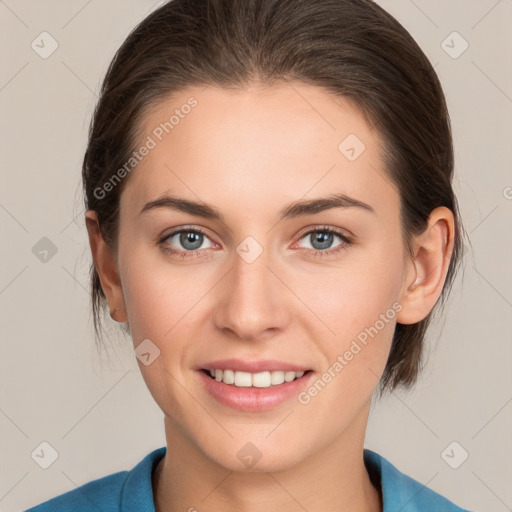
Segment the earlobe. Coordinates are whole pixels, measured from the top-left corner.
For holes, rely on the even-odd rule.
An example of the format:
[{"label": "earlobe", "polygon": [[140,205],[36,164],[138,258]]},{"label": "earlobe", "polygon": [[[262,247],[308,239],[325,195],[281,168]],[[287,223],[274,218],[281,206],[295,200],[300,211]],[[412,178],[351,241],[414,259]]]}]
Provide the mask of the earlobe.
[{"label": "earlobe", "polygon": [[127,321],[124,298],[116,260],[115,256],[111,249],[104,240],[100,231],[96,212],[92,210],[88,210],[85,215],[85,219],[93,261],[100,280],[101,286],[106,296],[109,306],[110,316],[117,322],[123,323]]},{"label": "earlobe", "polygon": [[404,288],[401,299],[402,309],[397,316],[397,322],[404,324],[413,324],[421,321],[430,313],[441,294],[448,270],[454,243],[454,222],[453,213],[447,207],[439,207],[432,211],[425,231],[416,237],[413,242],[413,257],[409,264],[408,278],[404,281]]}]

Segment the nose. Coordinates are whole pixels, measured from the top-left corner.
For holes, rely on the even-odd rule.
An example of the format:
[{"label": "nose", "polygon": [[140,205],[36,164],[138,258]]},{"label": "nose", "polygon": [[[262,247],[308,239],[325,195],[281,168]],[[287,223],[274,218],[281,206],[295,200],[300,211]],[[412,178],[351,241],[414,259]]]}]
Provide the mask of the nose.
[{"label": "nose", "polygon": [[267,252],[264,250],[253,262],[235,253],[233,259],[233,266],[231,270],[220,283],[213,317],[216,325],[220,329],[233,335],[240,339],[249,340],[267,339],[285,328],[290,319],[291,309],[285,286],[276,276],[275,271],[271,266]]}]

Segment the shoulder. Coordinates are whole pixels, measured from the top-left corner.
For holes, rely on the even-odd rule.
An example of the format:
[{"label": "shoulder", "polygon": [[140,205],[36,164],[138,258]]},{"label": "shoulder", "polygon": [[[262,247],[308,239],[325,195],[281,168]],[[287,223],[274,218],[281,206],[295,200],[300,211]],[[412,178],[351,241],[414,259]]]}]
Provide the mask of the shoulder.
[{"label": "shoulder", "polygon": [[385,458],[373,451],[364,448],[364,458],[365,464],[369,472],[373,472],[376,477],[380,482],[383,501],[383,512],[395,512],[399,510],[406,512],[471,512],[458,506],[446,498],[432,490],[425,485],[403,473]]},{"label": "shoulder", "polygon": [[89,482],[77,488],[62,494],[29,509],[25,512],[64,512],[94,510],[98,510],[111,512],[118,511],[119,507],[121,491],[126,480],[127,471],[121,471]]},{"label": "shoulder", "polygon": [[154,512],[154,506],[151,477],[154,469],[167,450],[163,446],[148,454],[132,469],[118,472],[93,480],[76,488],[37,505],[24,512],[88,512],[92,510],[104,512],[127,512],[132,510],[139,512]]}]

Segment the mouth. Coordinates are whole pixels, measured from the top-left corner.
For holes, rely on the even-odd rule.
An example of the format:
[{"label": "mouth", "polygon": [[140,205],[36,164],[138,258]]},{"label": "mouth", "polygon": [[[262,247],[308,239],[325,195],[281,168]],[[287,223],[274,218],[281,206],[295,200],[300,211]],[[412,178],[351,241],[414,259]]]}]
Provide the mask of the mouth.
[{"label": "mouth", "polygon": [[[260,413],[274,409],[298,399],[299,394],[310,385],[314,378],[315,372],[310,369],[306,369],[296,366],[292,369],[289,364],[286,369],[263,369],[273,365],[262,366],[258,363],[258,368],[254,372],[230,369],[229,364],[222,364],[223,368],[198,368],[196,373],[200,378],[199,380],[207,394],[222,406],[248,413]],[[273,366],[278,368],[278,363]]]},{"label": "mouth", "polygon": [[225,384],[231,386],[241,388],[269,388],[278,386],[301,379],[307,374],[311,373],[312,370],[301,371],[277,370],[260,371],[255,373],[228,369],[219,369],[212,368],[200,370],[204,373],[211,379]]}]

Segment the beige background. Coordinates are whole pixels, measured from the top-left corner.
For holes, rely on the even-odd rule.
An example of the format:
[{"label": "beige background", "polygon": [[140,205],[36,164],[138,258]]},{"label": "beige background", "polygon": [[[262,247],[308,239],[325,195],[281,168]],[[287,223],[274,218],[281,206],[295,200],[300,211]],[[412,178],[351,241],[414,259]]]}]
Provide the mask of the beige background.
[{"label": "beige background", "polygon": [[[165,444],[162,415],[146,388],[129,345],[121,341],[109,360],[97,356],[90,322],[87,272],[90,260],[80,193],[80,168],[89,120],[100,83],[111,57],[131,28],[159,3],[147,0],[101,1],[0,0],[0,37],[3,49],[0,80],[1,150],[0,222],[2,242],[0,274],[1,349],[0,366],[0,512],[19,511],[89,481],[115,471],[132,468],[146,453]],[[428,365],[413,392],[396,392],[372,409],[365,446],[382,454],[403,471],[464,507],[477,511],[496,512],[512,511],[512,275],[510,262],[512,222],[512,35],[512,0],[380,0],[380,4],[398,18],[414,36],[434,64],[444,86],[453,123],[456,154],[456,189],[473,248],[467,259],[464,278],[457,280],[445,317],[431,333]],[[45,440],[58,452],[58,459],[46,470],[35,463],[30,454]],[[30,46],[43,30],[48,32],[60,45],[52,55],[44,60]],[[455,60],[443,48],[443,41],[456,30],[470,47]],[[462,446],[454,451],[457,458],[464,448],[470,455],[458,469],[451,469],[440,454],[454,440]],[[43,236],[51,240],[58,252],[43,263],[31,251]],[[448,38],[452,54],[462,48],[463,40]]]}]

